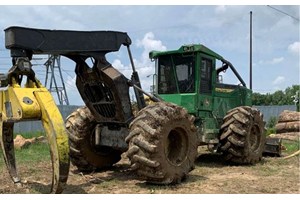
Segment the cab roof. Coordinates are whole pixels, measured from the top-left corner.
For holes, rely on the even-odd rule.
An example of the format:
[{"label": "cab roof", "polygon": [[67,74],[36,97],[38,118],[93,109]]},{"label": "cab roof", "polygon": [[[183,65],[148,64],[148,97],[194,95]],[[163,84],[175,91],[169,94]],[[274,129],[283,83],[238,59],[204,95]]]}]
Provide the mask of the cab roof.
[{"label": "cab roof", "polygon": [[178,50],[162,51],[151,51],[149,54],[150,59],[154,59],[160,56],[164,55],[168,55],[180,53],[186,53],[197,52],[201,52],[208,55],[213,57],[219,60],[224,60],[224,58],[218,54],[207,47],[201,44],[192,44],[188,45],[185,45],[181,46]]}]

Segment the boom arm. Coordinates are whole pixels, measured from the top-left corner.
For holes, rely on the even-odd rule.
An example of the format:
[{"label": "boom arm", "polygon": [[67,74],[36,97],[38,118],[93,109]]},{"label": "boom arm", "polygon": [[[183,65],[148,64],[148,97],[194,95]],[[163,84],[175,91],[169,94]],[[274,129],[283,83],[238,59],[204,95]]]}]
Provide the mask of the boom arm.
[{"label": "boom arm", "polygon": [[87,56],[93,56],[99,54],[105,54],[109,52],[118,51],[121,45],[129,46],[131,44],[131,40],[127,33],[122,32],[110,31],[79,31],[57,30],[34,29],[30,28],[19,27],[13,26],[5,29],[5,44],[6,48],[11,49],[11,53],[12,57],[31,57],[32,54],[56,54],[70,56],[70,55]]},{"label": "boom arm", "polygon": [[[106,122],[117,122],[126,123],[133,118],[130,101],[128,80],[123,74],[119,72],[106,60],[105,55],[107,53],[120,50],[121,45],[125,45],[130,53],[129,47],[131,43],[131,39],[125,32],[107,31],[82,31],[54,30],[36,29],[20,27],[10,27],[5,30],[5,46],[10,49],[14,64],[18,57],[28,57],[30,60],[33,54],[53,54],[66,56],[76,62],[76,66],[75,73],[77,74],[76,85],[85,103],[94,115],[97,121]],[[144,100],[141,92],[136,91],[136,96],[141,108],[145,106]],[[133,70],[132,82],[140,87],[139,79],[137,73]],[[91,68],[86,62],[86,58],[93,58],[94,62]],[[129,54],[130,60],[134,69],[131,54]]]}]

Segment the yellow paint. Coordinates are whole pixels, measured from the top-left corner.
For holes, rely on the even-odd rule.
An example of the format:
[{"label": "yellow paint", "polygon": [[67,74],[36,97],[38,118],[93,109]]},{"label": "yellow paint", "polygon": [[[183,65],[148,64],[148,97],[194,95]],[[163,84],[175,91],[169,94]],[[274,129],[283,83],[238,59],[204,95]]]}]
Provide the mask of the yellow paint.
[{"label": "yellow paint", "polygon": [[[17,120],[32,119],[40,119],[41,116],[40,109],[39,105],[34,95],[34,92],[38,90],[39,91],[43,90],[44,89],[28,88],[18,88],[8,87],[7,91],[3,94],[7,96],[3,98],[7,101],[0,103],[2,104],[5,112],[3,113],[4,117],[9,118],[6,114],[6,109],[4,103],[6,102],[10,102],[12,106],[11,105],[13,117],[10,118]],[[31,101],[31,103],[24,103],[29,100]]]},{"label": "yellow paint", "polygon": [[[65,127],[64,121],[57,107],[53,98],[48,90],[37,80],[34,82],[30,80],[22,87],[12,78],[12,84],[7,87],[7,88],[0,90],[0,106],[1,110],[0,117],[0,134],[1,140],[0,142],[3,149],[4,157],[7,161],[7,153],[4,148],[3,133],[3,123],[8,122],[13,122],[33,120],[41,120],[46,133],[50,149],[53,172],[51,193],[61,193],[67,181],[69,169],[69,151],[68,136]],[[9,166],[7,166],[10,173],[11,175],[11,170]],[[6,110],[7,105],[9,105],[10,109]],[[11,110],[11,116],[7,115]]]},{"label": "yellow paint", "polygon": [[42,116],[42,123],[46,132],[49,143],[51,154],[54,173],[53,171],[53,185],[52,191],[59,191],[63,189],[65,183],[59,181],[57,182],[55,181],[62,177],[66,179],[68,175],[69,163],[69,153],[68,136],[65,127],[63,119],[50,93],[48,92],[40,92],[38,91],[34,93],[38,101],[41,108]]},{"label": "yellow paint", "polygon": [[[4,152],[5,152],[4,144],[3,137],[3,122],[1,119],[0,124],[0,145],[3,153]],[[5,162],[7,163],[7,158],[6,154],[3,154]]]},{"label": "yellow paint", "polygon": [[215,88],[215,91],[218,92],[230,93],[231,92],[235,90],[233,89],[219,88]]}]

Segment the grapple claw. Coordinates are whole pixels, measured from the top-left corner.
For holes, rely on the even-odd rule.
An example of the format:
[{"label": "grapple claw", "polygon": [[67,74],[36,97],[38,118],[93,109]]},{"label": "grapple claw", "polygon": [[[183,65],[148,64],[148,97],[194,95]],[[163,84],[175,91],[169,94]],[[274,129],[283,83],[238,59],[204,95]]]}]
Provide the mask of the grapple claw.
[{"label": "grapple claw", "polygon": [[52,164],[52,182],[51,193],[61,193],[63,190],[67,181],[69,170],[69,164],[70,166],[69,157],[69,153],[68,136],[65,129],[64,122],[58,109],[56,105],[52,99],[53,99],[49,92],[35,92],[35,96],[39,103],[41,109],[42,115],[42,123],[46,132],[47,137],[50,149]]},{"label": "grapple claw", "polygon": [[1,145],[5,162],[10,175],[14,183],[20,183],[20,178],[17,172],[15,158],[14,146],[13,135],[13,127],[14,123],[2,123],[2,120],[1,123],[1,132],[0,130]]}]

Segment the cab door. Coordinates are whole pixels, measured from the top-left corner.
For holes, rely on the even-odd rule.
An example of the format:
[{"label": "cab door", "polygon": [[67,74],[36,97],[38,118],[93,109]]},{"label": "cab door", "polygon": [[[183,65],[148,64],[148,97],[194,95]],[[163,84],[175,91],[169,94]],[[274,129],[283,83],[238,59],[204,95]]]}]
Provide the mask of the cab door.
[{"label": "cab door", "polygon": [[212,79],[213,73],[213,68],[215,64],[215,60],[209,57],[202,54],[200,54],[200,64],[199,77],[200,81],[199,90],[199,101],[198,99],[199,104],[198,109],[199,107],[199,111],[212,111],[213,99],[212,95],[213,89]]},{"label": "cab door", "polygon": [[219,131],[217,127],[217,122],[215,118],[212,113],[213,105],[213,99],[214,101],[213,95],[214,91],[213,90],[214,86],[213,79],[214,75],[215,59],[205,55],[201,54],[200,55],[199,82],[199,86],[198,104],[200,123],[200,135],[201,141],[205,143],[209,143],[214,142],[216,138]]}]

